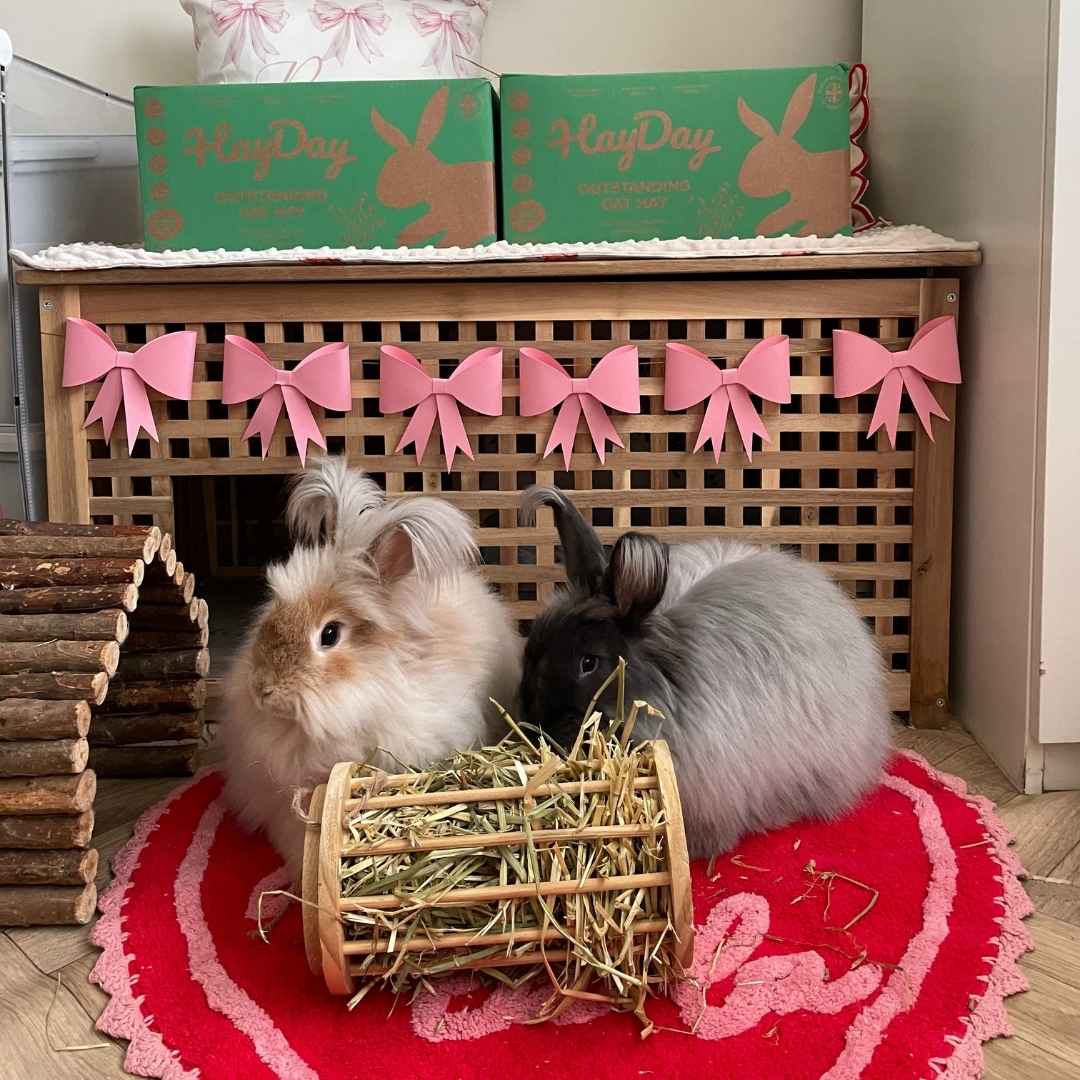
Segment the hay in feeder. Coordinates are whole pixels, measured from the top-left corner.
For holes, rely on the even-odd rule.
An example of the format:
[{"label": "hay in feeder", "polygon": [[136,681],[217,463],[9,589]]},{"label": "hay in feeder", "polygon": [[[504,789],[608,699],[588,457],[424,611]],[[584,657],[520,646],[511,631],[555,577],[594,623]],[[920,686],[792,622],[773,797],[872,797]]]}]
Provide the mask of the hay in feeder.
[{"label": "hay in feeder", "polygon": [[[566,754],[508,718],[509,734],[495,746],[460,753],[431,768],[390,775],[363,765],[344,766],[345,795],[334,804],[328,784],[320,860],[325,883],[328,841],[339,878],[336,897],[320,882],[318,904],[336,911],[330,942],[320,915],[323,961],[340,952],[340,990],[354,992],[353,1004],[377,984],[401,994],[444,974],[473,969],[513,987],[538,976],[550,982],[552,994],[536,1019],[550,1019],[578,998],[636,1012],[646,1025],[645,1002],[650,993],[664,992],[692,952],[688,863],[670,757],[663,742],[629,745],[635,718],[648,706],[638,701],[624,711],[625,666],[621,662],[609,681],[618,680],[617,720],[608,726],[593,712],[583,725],[574,746]],[[326,835],[337,819],[339,838]]]}]

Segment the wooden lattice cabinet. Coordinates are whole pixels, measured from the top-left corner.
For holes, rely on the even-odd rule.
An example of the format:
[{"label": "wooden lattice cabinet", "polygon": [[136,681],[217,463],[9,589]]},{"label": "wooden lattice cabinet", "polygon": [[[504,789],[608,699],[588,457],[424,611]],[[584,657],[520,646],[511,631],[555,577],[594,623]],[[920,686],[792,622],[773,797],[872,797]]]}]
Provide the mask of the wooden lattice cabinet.
[{"label": "wooden lattice cabinet", "polygon": [[[474,515],[490,578],[522,621],[530,619],[561,579],[556,532],[546,510],[531,529],[517,523],[518,492],[535,481],[567,487],[607,542],[631,526],[673,542],[717,535],[790,548],[822,564],[849,591],[876,635],[889,670],[892,707],[927,726],[947,716],[952,491],[955,423],[936,422],[933,441],[903,412],[896,447],[865,435],[875,396],[838,400],[832,396],[832,330],[857,329],[893,349],[903,348],[921,322],[959,310],[959,283],[932,268],[974,261],[970,253],[922,255],[446,266],[291,266],[64,273],[23,272],[22,281],[40,285],[50,515],[68,520],[175,525],[181,481],[212,480],[213,519],[198,531],[226,538],[215,553],[215,570],[236,571],[243,528],[265,534],[261,523],[240,520],[237,493],[251,477],[286,477],[300,466],[285,422],[279,423],[264,459],[259,441],[241,438],[255,404],[221,405],[223,338],[232,332],[256,341],[275,364],[292,367],[324,341],[345,340],[351,347],[353,406],[348,416],[313,410],[333,452],[369,469],[390,491],[439,493]],[[107,444],[98,425],[82,427],[98,386],[61,390],[64,319],[77,315],[98,324],[118,343],[133,344],[178,328],[198,334],[192,401],[152,400],[161,443],[141,439],[130,454],[119,430]],[[773,441],[748,462],[731,425],[719,460],[692,449],[704,406],[674,415],[662,410],[664,344],[685,341],[725,366],[737,365],[757,340],[780,332],[790,337],[793,401],[760,408]],[[394,449],[408,419],[379,414],[377,352],[383,343],[404,344],[433,376],[448,376],[458,361],[483,344],[504,348],[504,415],[465,417],[476,459],[459,456],[448,474],[434,439],[424,463]],[[567,472],[560,456],[542,457],[553,416],[518,416],[517,351],[523,344],[541,347],[583,377],[610,348],[635,343],[641,362],[641,414],[612,417],[626,445],[601,464],[582,428]],[[955,416],[955,387],[935,384],[935,394],[950,418]]]}]

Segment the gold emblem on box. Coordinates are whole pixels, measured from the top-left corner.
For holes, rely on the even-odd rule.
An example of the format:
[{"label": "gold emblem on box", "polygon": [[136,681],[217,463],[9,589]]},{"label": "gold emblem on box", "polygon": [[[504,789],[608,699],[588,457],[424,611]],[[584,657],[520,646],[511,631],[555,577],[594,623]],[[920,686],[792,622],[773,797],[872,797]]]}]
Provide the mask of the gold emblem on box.
[{"label": "gold emblem on box", "polygon": [[543,206],[535,200],[531,199],[519,202],[510,209],[510,222],[514,231],[520,233],[526,233],[534,230],[542,225],[546,217],[546,212]]},{"label": "gold emblem on box", "polygon": [[155,211],[148,216],[146,226],[149,233],[161,242],[167,242],[183,231],[184,223],[182,215],[174,209],[163,208]]}]

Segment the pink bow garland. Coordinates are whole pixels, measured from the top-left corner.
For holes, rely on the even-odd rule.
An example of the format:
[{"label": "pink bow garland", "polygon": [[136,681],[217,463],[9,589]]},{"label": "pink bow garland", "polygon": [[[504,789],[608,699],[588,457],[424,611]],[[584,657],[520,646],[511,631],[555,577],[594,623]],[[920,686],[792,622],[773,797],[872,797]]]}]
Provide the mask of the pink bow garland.
[{"label": "pink bow garland", "polygon": [[337,29],[330,46],[322,58],[328,61],[332,56],[344,65],[351,37],[364,60],[370,64],[375,59],[384,56],[371,36],[384,34],[390,26],[390,19],[386,14],[382,3],[377,0],[348,7],[333,0],[316,0],[310,12],[313,24],[323,32]]},{"label": "pink bow garland", "polygon": [[211,7],[211,26],[220,38],[228,29],[234,29],[223,62],[223,66],[234,63],[244,48],[245,40],[249,42],[252,50],[264,63],[278,53],[266,36],[267,28],[272,33],[280,33],[288,17],[284,0],[213,0]]},{"label": "pink bow garland", "polygon": [[411,442],[415,444],[417,462],[422,460],[437,416],[440,424],[443,448],[448,470],[452,470],[455,453],[460,449],[469,459],[473,457],[459,407],[463,405],[484,415],[497,416],[502,414],[502,350],[497,347],[482,348],[463,359],[449,378],[433,378],[424,371],[419,361],[403,348],[385,345],[380,348],[380,410],[384,413],[398,413],[415,406],[415,410],[396,448],[396,453]]},{"label": "pink bow garland", "polygon": [[961,376],[955,322],[952,316],[941,316],[926,323],[916,331],[907,350],[892,352],[875,340],[853,331],[836,330],[833,334],[834,378],[834,397],[843,398],[859,395],[881,382],[877,401],[867,436],[884,425],[891,445],[895,448],[903,389],[906,389],[924,430],[933,439],[931,417],[936,416],[949,420],[926,383],[927,379],[950,384],[960,384]]},{"label": "pink bow garland", "polygon": [[[434,10],[422,3],[413,3],[411,10],[411,16],[421,36],[438,35],[424,63],[441,73],[466,73],[469,66],[467,58],[475,48],[475,42],[468,25],[470,14],[464,10],[446,13]],[[461,52],[465,54],[465,58],[460,57]]]},{"label": "pink bow garland", "polygon": [[305,464],[308,443],[313,442],[325,450],[326,443],[309,405],[311,401],[327,409],[348,412],[352,402],[348,345],[343,342],[327,344],[308,355],[291,372],[275,368],[260,348],[243,337],[228,334],[225,339],[222,402],[227,405],[236,404],[260,396],[261,400],[243,434],[245,440],[255,434],[260,436],[263,458],[267,456],[272,435],[284,406],[296,442],[301,464]]},{"label": "pink bow garland", "polygon": [[120,406],[124,405],[128,447],[132,447],[142,429],[156,442],[158,435],[146,389],[147,384],[168,397],[185,400],[191,397],[196,340],[194,331],[172,332],[149,341],[134,353],[122,352],[98,326],[80,318],[68,318],[66,322],[65,348],[62,383],[64,387],[84,385],[104,377],[104,382],[83,426],[87,427],[98,419],[102,421],[105,439],[109,441]]},{"label": "pink bow garland", "polygon": [[750,397],[751,393],[774,403],[790,403],[790,373],[789,340],[784,334],[762,339],[751,349],[737,368],[720,370],[708,356],[685,344],[668,343],[666,350],[664,406],[669,411],[680,411],[710,398],[695,445],[695,452],[711,440],[715,460],[719,462],[729,407],[733,415],[748,460],[752,460],[753,435],[757,435],[765,442],[771,442],[763,422]]},{"label": "pink bow garland", "polygon": [[560,406],[544,453],[545,457],[558,447],[562,447],[565,466],[569,469],[578,422],[583,413],[599,459],[604,464],[607,441],[620,447],[624,445],[605,410],[605,406],[623,413],[636,414],[640,412],[640,391],[637,346],[619,346],[604,356],[587,378],[572,378],[558,361],[542,350],[526,347],[520,351],[520,412],[522,416],[535,416]]}]

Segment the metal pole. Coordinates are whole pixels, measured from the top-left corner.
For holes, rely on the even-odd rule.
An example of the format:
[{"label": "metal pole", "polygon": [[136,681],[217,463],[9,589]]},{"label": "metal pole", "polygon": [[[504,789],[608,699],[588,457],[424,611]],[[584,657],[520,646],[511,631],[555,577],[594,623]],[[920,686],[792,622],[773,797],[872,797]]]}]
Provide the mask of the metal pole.
[{"label": "metal pole", "polygon": [[7,288],[8,294],[11,353],[13,403],[24,516],[33,521],[33,502],[29,460],[24,439],[25,421],[23,415],[22,341],[21,328],[17,312],[17,299],[15,281],[15,266],[10,254],[13,243],[13,202],[11,174],[13,169],[7,112],[8,89],[7,84],[8,72],[13,59],[12,43],[8,34],[0,28],[0,152],[3,158],[3,195],[4,219],[3,246],[8,268]]}]

